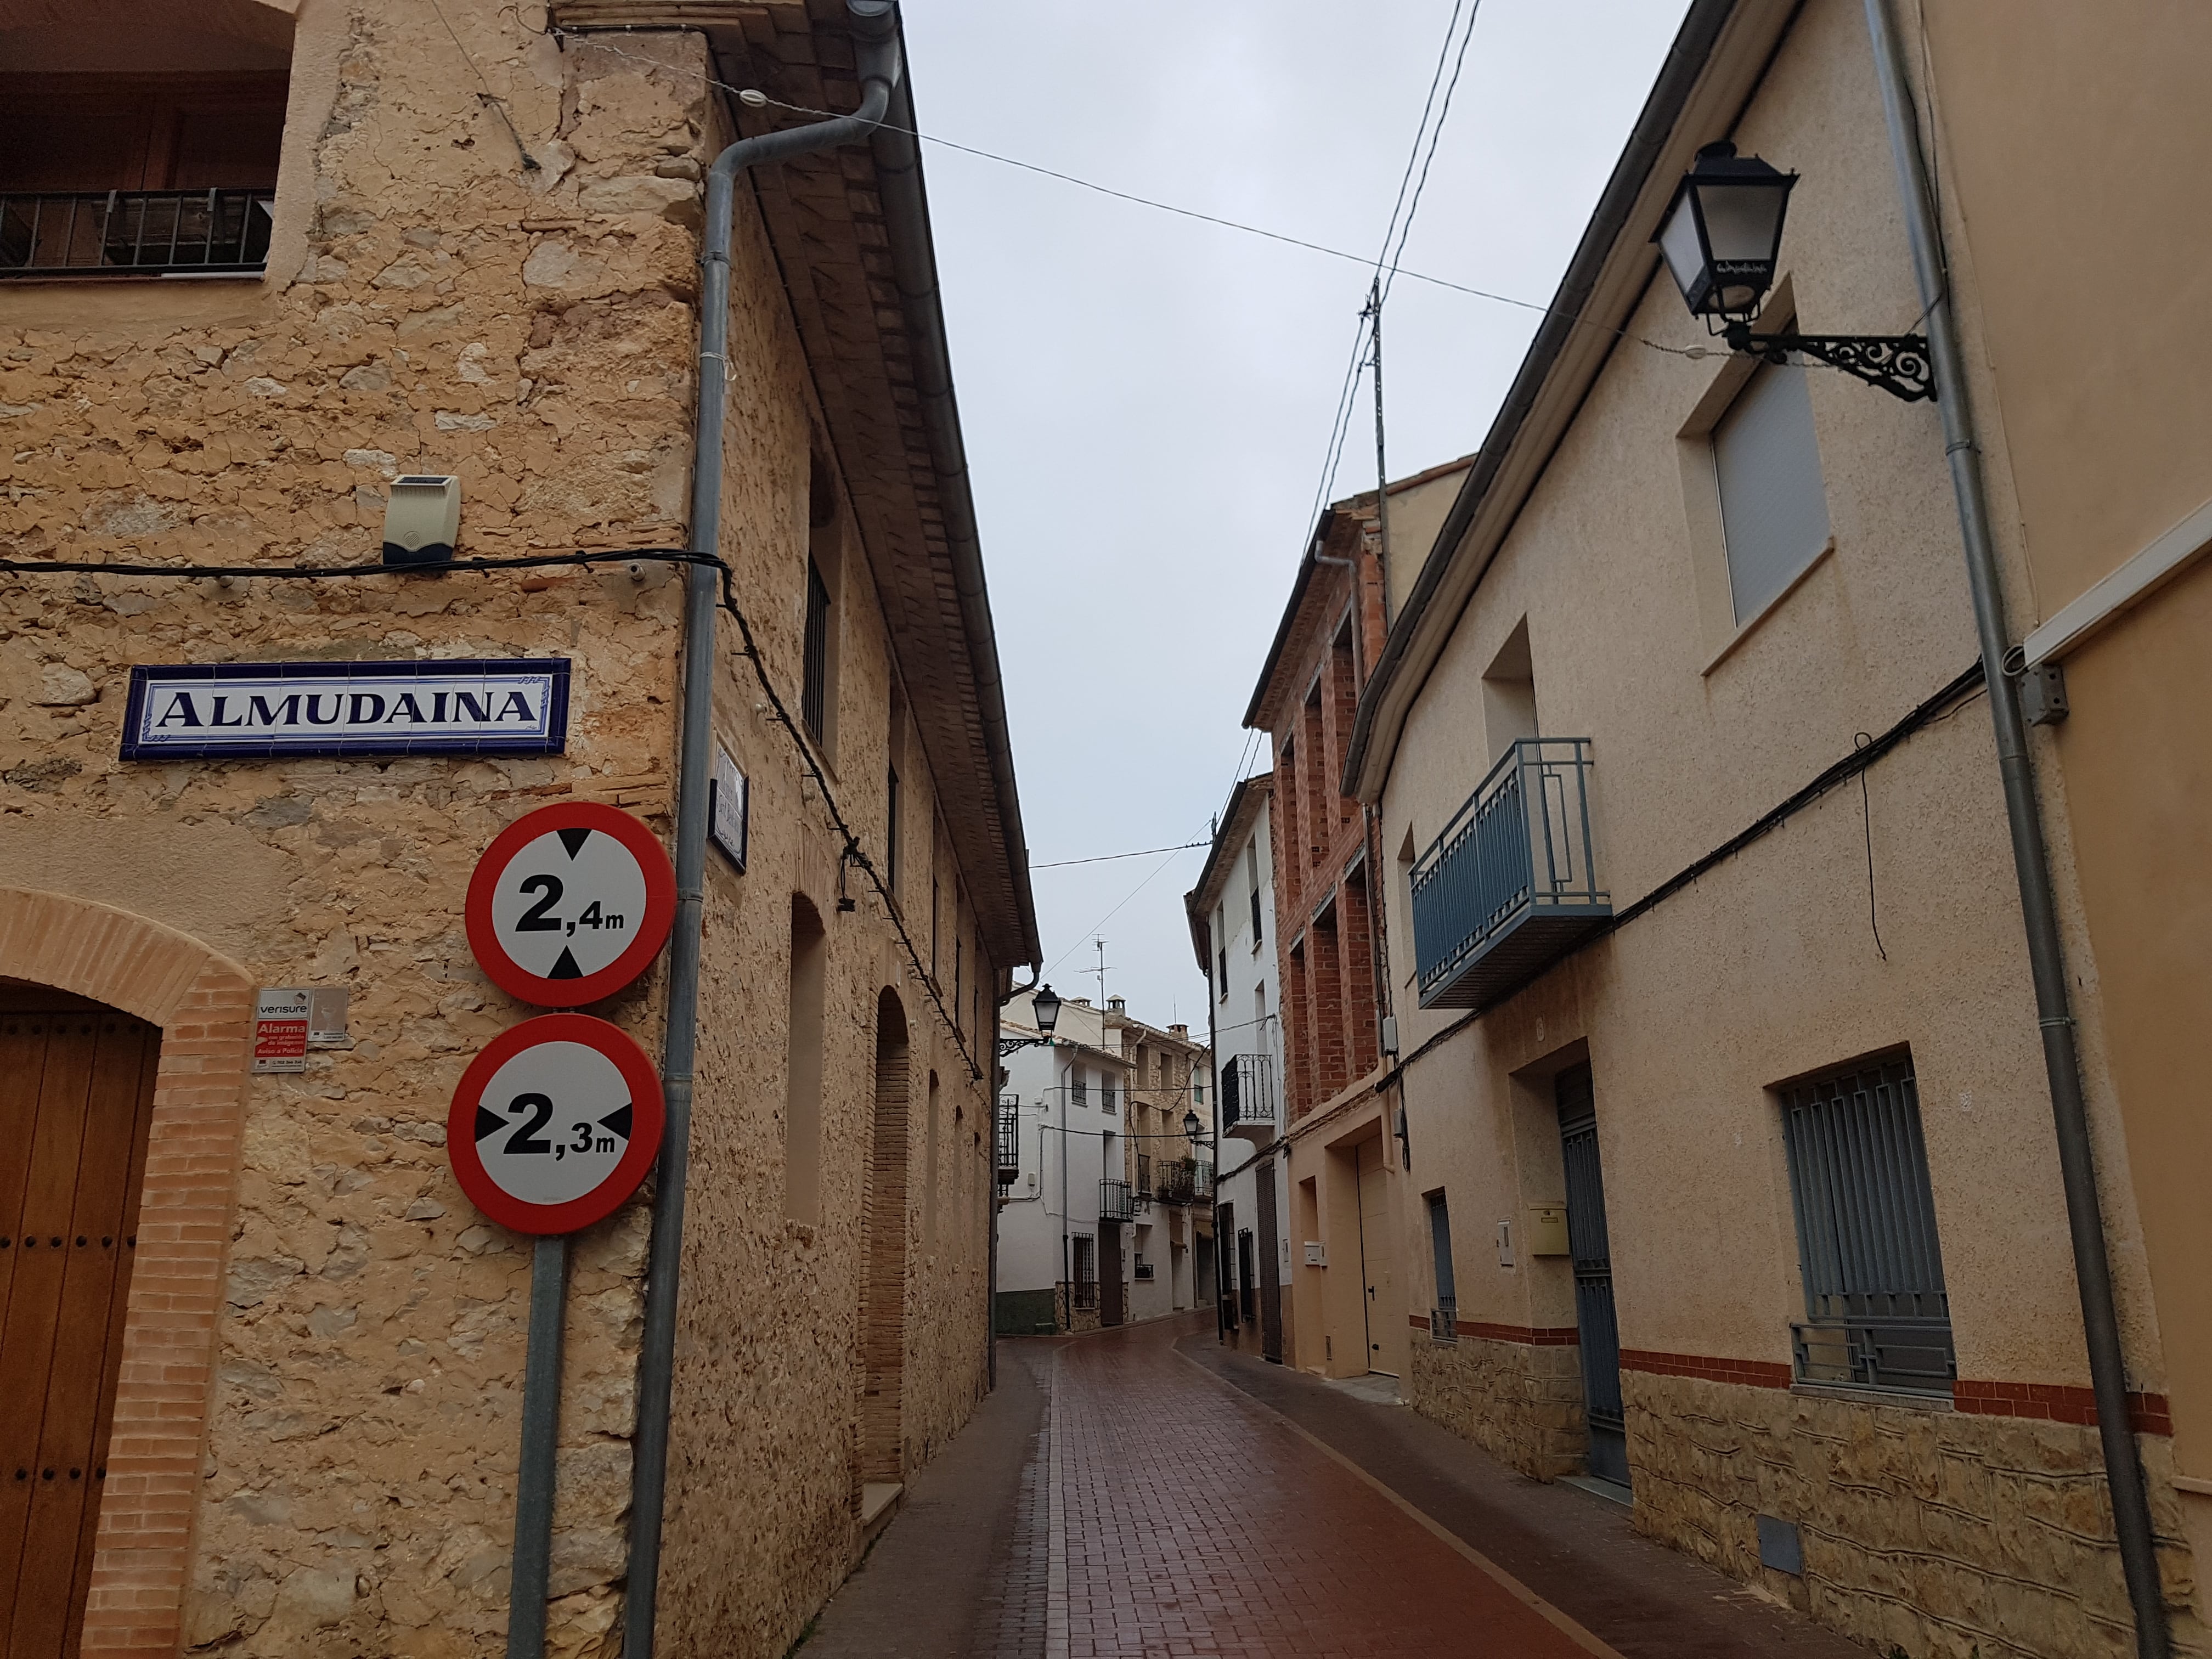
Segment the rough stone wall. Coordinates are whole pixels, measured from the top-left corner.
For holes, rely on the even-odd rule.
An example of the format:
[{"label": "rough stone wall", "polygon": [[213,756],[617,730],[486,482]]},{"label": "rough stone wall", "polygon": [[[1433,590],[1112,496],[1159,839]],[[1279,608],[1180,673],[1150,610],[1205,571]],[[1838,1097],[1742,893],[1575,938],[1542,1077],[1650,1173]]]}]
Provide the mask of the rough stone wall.
[{"label": "rough stone wall", "polygon": [[1578,1348],[1565,1344],[1535,1345],[1491,1340],[1462,1334],[1455,1343],[1437,1342],[1419,1329],[1411,1333],[1409,1370],[1404,1385],[1409,1405],[1526,1474],[1545,1481],[1580,1469],[1584,1459],[1585,1436]]},{"label": "rough stone wall", "polygon": [[[1633,1371],[1623,1375],[1637,1527],[1885,1653],[1899,1649],[1911,1659],[2120,1659],[2136,1650],[2094,1427],[1875,1404]],[[2176,1653],[2206,1653],[2206,1631],[2189,1610],[2194,1577],[2171,1484],[2171,1440],[2138,1436],[2161,1553]],[[1762,1513],[1797,1524],[1803,1548],[1802,1577],[1760,1565],[1754,1517]]]},{"label": "rough stone wall", "polygon": [[[640,581],[622,572],[215,584],[111,576],[0,580],[0,881],[78,894],[159,919],[237,958],[264,983],[348,986],[353,1046],[313,1054],[306,1074],[252,1079],[187,1618],[187,1646],[226,1655],[485,1655],[502,1640],[529,1247],[478,1219],[452,1182],[442,1147],[445,1107],[462,1066],[487,1039],[531,1013],[487,984],[462,937],[460,902],[477,854],[507,821],[550,799],[608,799],[669,832],[681,580],[652,568]],[[413,0],[355,9],[306,0],[296,71],[336,88],[306,143],[314,209],[305,264],[261,283],[0,289],[0,548],[10,557],[344,564],[375,556],[386,482],[401,470],[460,473],[464,555],[671,544],[685,517],[698,170],[718,136],[695,35],[623,35],[619,54],[556,44],[487,0],[446,9],[543,167],[528,176],[434,12]],[[732,660],[721,733],[754,781],[755,863],[746,876],[714,866],[663,1626],[669,1653],[780,1654],[851,1563],[857,1234],[877,990],[896,983],[915,1024],[916,1064],[946,1079],[948,1138],[943,1178],[975,1214],[957,1231],[947,1197],[935,1277],[909,1288],[908,1466],[963,1421],[981,1388],[985,1105],[870,898],[832,934],[822,1227],[809,1233],[781,1218],[782,1005],[790,892],[835,898],[820,807]],[[547,758],[127,765],[115,759],[127,665],[135,661],[563,654],[576,665],[568,752]],[[637,1203],[577,1239],[569,1302],[551,1649],[580,1658],[615,1650],[647,1211]],[[741,199],[726,519],[743,594],[787,691],[795,693],[810,398],[774,261]],[[846,647],[851,733],[880,725],[889,659],[857,552]],[[659,969],[601,1012],[659,1052]],[[881,774],[855,738],[841,788]]]}]

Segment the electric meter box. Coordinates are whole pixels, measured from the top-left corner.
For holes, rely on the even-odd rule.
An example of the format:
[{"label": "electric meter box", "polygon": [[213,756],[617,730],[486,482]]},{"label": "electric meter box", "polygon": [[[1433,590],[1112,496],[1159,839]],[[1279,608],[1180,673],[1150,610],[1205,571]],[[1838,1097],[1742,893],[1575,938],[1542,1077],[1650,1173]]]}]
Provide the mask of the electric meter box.
[{"label": "electric meter box", "polygon": [[1566,1206],[1563,1204],[1531,1205],[1528,1212],[1524,1240],[1528,1254],[1537,1256],[1565,1256],[1571,1254]]}]

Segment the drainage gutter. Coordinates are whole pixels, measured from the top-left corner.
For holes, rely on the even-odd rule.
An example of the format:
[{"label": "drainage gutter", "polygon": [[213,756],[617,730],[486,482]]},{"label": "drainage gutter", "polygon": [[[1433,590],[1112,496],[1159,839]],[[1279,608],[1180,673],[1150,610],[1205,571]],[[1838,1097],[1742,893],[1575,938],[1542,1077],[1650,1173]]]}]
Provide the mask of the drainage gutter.
[{"label": "drainage gutter", "polygon": [[[630,1659],[653,1659],[654,1644],[698,1013],[704,876],[711,789],[711,747],[719,572],[697,563],[687,570],[676,854],[678,904],[672,935],[663,1077],[667,1121],[659,1162],[640,1358],[623,1651]],[[690,550],[719,557],[731,284],[730,255],[737,178],[752,167],[868,137],[883,117],[901,71],[895,0],[847,0],[864,93],[854,115],[741,140],[723,149],[708,171],[702,252],[697,402],[693,450]]]},{"label": "drainage gutter", "polygon": [[1946,252],[1931,194],[1903,43],[1887,0],[1864,0],[1882,102],[1908,229],[1916,279],[1924,307],[1942,420],[1990,708],[2052,1109],[2085,1337],[2118,1550],[2134,1616],[2138,1659],[2167,1659],[2171,1650],[2147,1493],[2130,1424],[2124,1363],[2062,942],[2052,894],[2047,848],[2016,683],[2002,667],[2010,653],[1998,563],[1990,526],[1977,432],[1951,300]]}]

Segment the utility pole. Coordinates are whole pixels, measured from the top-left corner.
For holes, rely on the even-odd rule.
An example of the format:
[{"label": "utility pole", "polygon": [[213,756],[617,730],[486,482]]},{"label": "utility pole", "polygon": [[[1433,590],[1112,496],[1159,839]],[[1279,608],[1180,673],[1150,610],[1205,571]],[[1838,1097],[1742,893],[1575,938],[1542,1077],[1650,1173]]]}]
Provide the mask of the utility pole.
[{"label": "utility pole", "polygon": [[1107,1006],[1106,977],[1107,969],[1104,947],[1107,942],[1101,936],[1094,939],[1099,963],[1095,970],[1098,982],[1098,1006],[1103,1015]]},{"label": "utility pole", "polygon": [[1372,287],[1365,315],[1370,321],[1374,387],[1377,499],[1378,563],[1382,575],[1382,622],[1386,630],[1389,625],[1389,562],[1388,482],[1385,446],[1382,344],[1382,296],[1379,273]]}]

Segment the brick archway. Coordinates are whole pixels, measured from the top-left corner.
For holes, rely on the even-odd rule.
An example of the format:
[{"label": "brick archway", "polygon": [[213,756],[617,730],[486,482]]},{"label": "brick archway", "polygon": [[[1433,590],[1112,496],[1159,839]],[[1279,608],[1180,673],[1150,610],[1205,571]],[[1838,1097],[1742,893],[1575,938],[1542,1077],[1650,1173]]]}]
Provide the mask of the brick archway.
[{"label": "brick archway", "polygon": [[179,1648],[190,1544],[215,1364],[224,1266],[240,1149],[243,1094],[251,1049],[253,984],[243,969],[181,933],[117,908],[62,894],[0,887],[0,975],[97,1000],[157,1025],[162,1033],[111,1442],[82,1648],[85,1654],[173,1656]]}]

